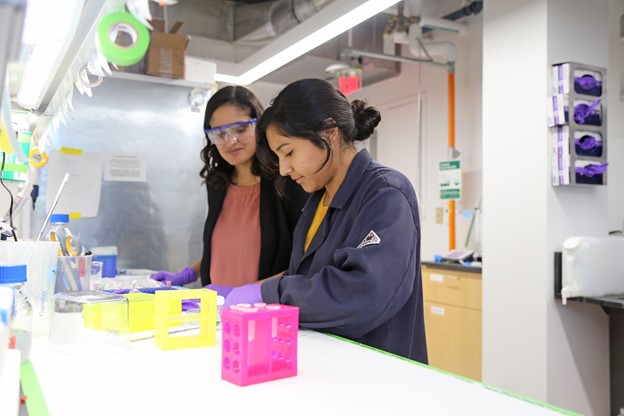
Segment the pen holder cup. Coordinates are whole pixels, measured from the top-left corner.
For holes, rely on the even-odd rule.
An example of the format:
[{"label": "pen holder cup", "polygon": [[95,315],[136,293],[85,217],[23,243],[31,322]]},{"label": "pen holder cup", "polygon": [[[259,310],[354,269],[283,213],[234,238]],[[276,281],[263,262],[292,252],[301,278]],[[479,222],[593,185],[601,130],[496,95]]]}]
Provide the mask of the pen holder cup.
[{"label": "pen holder cup", "polygon": [[88,291],[90,284],[92,256],[88,255],[86,256],[58,256],[57,274],[55,290],[55,293],[64,292]]}]

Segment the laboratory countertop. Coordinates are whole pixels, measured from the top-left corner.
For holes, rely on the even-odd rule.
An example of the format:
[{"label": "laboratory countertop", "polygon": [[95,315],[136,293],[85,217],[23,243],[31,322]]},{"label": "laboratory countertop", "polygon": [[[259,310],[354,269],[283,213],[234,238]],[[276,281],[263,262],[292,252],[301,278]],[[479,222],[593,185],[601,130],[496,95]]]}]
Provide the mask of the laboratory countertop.
[{"label": "laboratory countertop", "polygon": [[18,415],[19,395],[20,354],[19,350],[6,350],[3,358],[3,362],[0,363],[0,415]]},{"label": "laboratory countertop", "polygon": [[217,346],[167,351],[158,350],[151,339],[133,342],[129,351],[104,357],[87,359],[77,358],[49,349],[45,338],[34,339],[31,358],[51,416],[91,415],[186,415],[219,413],[265,415],[380,415],[384,414],[463,415],[552,415],[570,412],[526,400],[432,368],[332,336],[300,329],[298,337],[298,376],[242,387],[220,380],[220,330],[217,334]]},{"label": "laboratory countertop", "polygon": [[481,266],[468,266],[457,263],[444,262],[426,261],[422,261],[421,264],[427,267],[432,268],[436,268],[450,270],[465,272],[476,273],[481,273],[482,269]]}]

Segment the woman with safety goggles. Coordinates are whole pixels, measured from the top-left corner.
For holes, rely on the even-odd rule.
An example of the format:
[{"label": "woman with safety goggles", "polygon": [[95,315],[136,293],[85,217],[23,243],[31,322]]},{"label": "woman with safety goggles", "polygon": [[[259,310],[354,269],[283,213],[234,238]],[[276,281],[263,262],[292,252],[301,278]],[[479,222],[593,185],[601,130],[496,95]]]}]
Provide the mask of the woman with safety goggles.
[{"label": "woman with safety goggles", "polygon": [[288,184],[282,196],[277,195],[275,187],[275,174],[263,170],[256,156],[256,143],[255,126],[264,109],[257,97],[248,89],[238,86],[227,86],[216,92],[206,105],[204,125],[207,142],[201,153],[201,157],[205,164],[200,173],[207,186],[209,212],[204,226],[203,257],[179,273],[159,272],[152,275],[153,280],[168,281],[179,287],[201,278],[202,287],[209,284],[234,287],[254,282],[284,272],[288,267],[292,243],[292,233],[308,194],[293,182]]}]

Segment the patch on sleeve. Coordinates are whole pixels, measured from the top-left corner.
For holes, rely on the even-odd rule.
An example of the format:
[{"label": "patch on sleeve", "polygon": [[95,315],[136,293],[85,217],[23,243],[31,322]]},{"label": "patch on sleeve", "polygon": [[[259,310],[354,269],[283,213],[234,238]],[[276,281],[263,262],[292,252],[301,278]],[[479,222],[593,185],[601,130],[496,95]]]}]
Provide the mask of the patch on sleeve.
[{"label": "patch on sleeve", "polygon": [[379,244],[381,241],[380,237],[372,230],[368,233],[368,234],[361,242],[357,247],[357,248],[361,248],[366,246],[375,244]]}]

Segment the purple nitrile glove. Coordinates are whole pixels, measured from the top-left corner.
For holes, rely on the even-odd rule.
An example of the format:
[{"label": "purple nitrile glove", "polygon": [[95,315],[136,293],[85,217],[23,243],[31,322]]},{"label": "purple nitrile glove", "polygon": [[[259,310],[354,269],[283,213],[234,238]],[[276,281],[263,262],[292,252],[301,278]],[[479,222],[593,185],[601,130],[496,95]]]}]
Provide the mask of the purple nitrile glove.
[{"label": "purple nitrile glove", "polygon": [[586,90],[588,90],[596,87],[597,86],[601,85],[601,81],[596,79],[591,75],[584,75],[580,77],[575,77],[575,83],[576,83],[582,88]]},{"label": "purple nitrile glove", "polygon": [[209,284],[205,286],[204,287],[204,288],[213,290],[217,292],[217,295],[226,298],[230,292],[235,288],[233,287],[225,286],[213,284]]},{"label": "purple nitrile glove", "polygon": [[170,281],[172,286],[182,286],[197,280],[197,273],[191,267],[185,267],[181,272],[177,273],[172,273],[164,271],[160,271],[153,274],[149,277],[154,280],[163,282]]},{"label": "purple nitrile glove", "polygon": [[261,293],[261,284],[247,284],[233,289],[226,298],[223,306],[224,308],[229,307],[236,304],[245,303],[253,305],[254,303],[258,303],[263,301]]},{"label": "purple nitrile glove", "polygon": [[597,140],[594,136],[589,135],[585,135],[579,139],[575,139],[575,144],[579,145],[579,147],[583,150],[590,150],[596,147],[601,147],[602,143]]},{"label": "purple nitrile glove", "polygon": [[581,175],[584,175],[588,177],[592,177],[597,174],[602,174],[607,170],[608,162],[603,164],[589,164],[583,167],[576,167],[575,172]]},{"label": "purple nitrile glove", "polygon": [[189,311],[199,311],[200,309],[200,299],[185,299],[181,301],[182,311],[188,312]]},{"label": "purple nitrile glove", "polygon": [[600,104],[601,100],[600,98],[592,102],[589,106],[585,104],[579,104],[574,106],[574,120],[579,124],[585,124],[585,119],[591,115],[593,110]]}]

